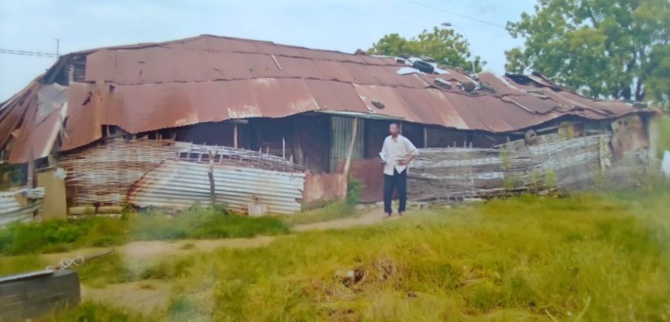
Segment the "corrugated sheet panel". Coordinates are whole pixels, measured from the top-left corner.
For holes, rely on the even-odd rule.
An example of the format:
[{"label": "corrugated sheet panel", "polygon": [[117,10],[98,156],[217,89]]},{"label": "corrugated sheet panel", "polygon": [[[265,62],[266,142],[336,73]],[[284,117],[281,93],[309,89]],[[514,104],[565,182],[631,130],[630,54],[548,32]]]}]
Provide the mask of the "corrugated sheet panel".
[{"label": "corrugated sheet panel", "polygon": [[[224,203],[230,208],[237,211],[246,212],[248,204],[254,202],[267,205],[269,213],[288,214],[300,211],[305,179],[304,173],[290,173],[258,169],[218,165],[214,165],[214,172],[215,190],[218,202]],[[197,202],[207,206],[210,202],[210,185],[208,175],[209,165],[183,161],[168,160],[142,178],[134,185],[129,194],[129,202],[140,207],[154,206],[159,207],[186,208]]]},{"label": "corrugated sheet panel", "polygon": [[[339,160],[346,159],[353,133],[354,118],[337,116],[331,116],[331,153],[330,172],[336,172]],[[359,118],[358,122],[357,131],[354,146],[352,153],[352,159],[362,159],[364,156],[364,120]]]},{"label": "corrugated sheet panel", "polygon": [[31,221],[33,218],[32,214],[36,211],[40,209],[41,205],[39,202],[27,206],[23,206],[16,200],[16,195],[26,192],[28,191],[24,188],[23,190],[7,192],[0,192],[0,227],[4,226],[10,223],[20,221]]},{"label": "corrugated sheet panel", "polygon": [[38,84],[32,89],[36,94],[18,102],[23,109],[23,114],[17,120],[22,122],[14,146],[20,148],[14,148],[9,158],[9,163],[18,163],[28,161],[31,148],[36,159],[48,156],[60,130],[65,116],[68,96],[67,93],[68,88],[57,84],[46,85]]}]

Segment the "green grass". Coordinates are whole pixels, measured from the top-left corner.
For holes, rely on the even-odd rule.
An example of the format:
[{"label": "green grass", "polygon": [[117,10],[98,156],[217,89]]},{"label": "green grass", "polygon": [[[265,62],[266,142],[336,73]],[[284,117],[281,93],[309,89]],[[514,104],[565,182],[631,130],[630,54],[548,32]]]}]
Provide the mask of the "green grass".
[{"label": "green grass", "polygon": [[123,219],[103,218],[95,218],[73,221],[52,220],[41,223],[17,223],[0,230],[0,254],[7,255],[47,253],[60,252],[80,247],[102,247],[118,245],[134,240],[166,240],[185,239],[247,238],[259,235],[270,235],[285,234],[289,232],[289,225],[279,218],[267,217],[255,218],[233,215],[227,215],[222,211],[195,207],[176,217],[169,216],[159,212],[151,212],[129,215]]},{"label": "green grass", "polygon": [[[633,202],[583,195],[564,199],[539,198],[526,196],[507,200],[495,200],[480,207],[430,211],[377,226],[340,231],[310,232],[281,239],[264,248],[237,250],[225,249],[192,260],[193,266],[174,280],[175,292],[173,301],[166,313],[189,319],[207,318],[218,321],[317,320],[478,321],[482,320],[529,321],[573,320],[596,321],[632,320],[661,321],[670,316],[670,280],[668,218],[663,209],[670,205],[665,194]],[[358,281],[348,281],[336,276],[336,271],[351,270],[364,277]]]},{"label": "green grass", "polygon": [[670,117],[666,116],[661,120],[660,125],[660,137],[659,152],[662,158],[662,156],[664,151],[670,151]]},{"label": "green grass", "polygon": [[[151,266],[141,269],[134,268],[132,263],[125,262],[121,256],[117,253],[112,254],[96,259],[74,268],[80,276],[80,282],[94,288],[103,288],[109,284],[113,284],[138,281],[143,280],[167,280],[184,275],[192,265],[191,257],[187,257],[176,260],[171,260],[159,262]],[[25,263],[27,267],[29,263]]]},{"label": "green grass", "polygon": [[0,276],[7,275],[15,274],[18,272],[26,272],[37,271],[45,268],[48,264],[42,260],[36,255],[23,255],[21,256],[14,256],[0,257]]},{"label": "green grass", "polygon": [[291,225],[300,225],[318,222],[330,221],[344,218],[355,217],[361,213],[354,208],[343,201],[338,201],[333,203],[329,204],[322,208],[308,210],[298,213],[290,215],[285,219]]},{"label": "green grass", "polygon": [[66,311],[56,312],[49,317],[44,321],[53,322],[69,321],[84,322],[125,322],[162,321],[162,320],[150,314],[141,314],[109,305],[86,301],[81,303],[77,309]]}]

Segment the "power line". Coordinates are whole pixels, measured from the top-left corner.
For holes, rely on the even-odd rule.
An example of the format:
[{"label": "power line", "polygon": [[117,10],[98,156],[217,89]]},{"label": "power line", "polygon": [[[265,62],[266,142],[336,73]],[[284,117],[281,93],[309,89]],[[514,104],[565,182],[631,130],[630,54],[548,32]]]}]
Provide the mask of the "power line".
[{"label": "power line", "polygon": [[18,50],[4,49],[0,48],[0,54],[19,55],[27,56],[48,57],[54,58],[58,57],[58,55],[53,53],[37,52],[27,51]]},{"label": "power line", "polygon": [[506,29],[506,26],[505,26],[476,18],[465,15],[447,10],[446,10],[428,5],[420,2],[411,0],[407,0],[408,2],[434,10],[439,11],[470,20],[485,24],[492,26],[501,28]]},{"label": "power line", "polygon": [[421,28],[423,27],[419,25],[411,22],[399,20],[392,18],[380,15],[373,14],[368,12],[362,11],[331,3],[324,1],[317,0],[313,0],[314,2],[333,7],[343,10],[357,13],[363,15],[369,16],[402,24],[410,24],[417,27]]}]

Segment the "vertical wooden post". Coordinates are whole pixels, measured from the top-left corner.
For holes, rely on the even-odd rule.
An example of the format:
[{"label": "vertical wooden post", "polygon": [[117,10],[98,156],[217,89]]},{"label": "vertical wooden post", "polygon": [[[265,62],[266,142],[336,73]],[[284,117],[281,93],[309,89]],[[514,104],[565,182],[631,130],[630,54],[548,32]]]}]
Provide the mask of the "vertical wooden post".
[{"label": "vertical wooden post", "polygon": [[352,156],[356,138],[357,134],[358,122],[358,118],[354,118],[353,124],[352,135],[350,143],[348,150],[347,156],[344,167],[343,172],[346,176],[347,175],[349,171],[351,158]]},{"label": "vertical wooden post", "polygon": [[214,179],[214,159],[215,155],[214,155],[213,151],[209,150],[208,152],[209,156],[209,167],[208,174],[210,186],[210,202],[212,207],[216,206],[215,182]]},{"label": "vertical wooden post", "polygon": [[234,148],[237,149],[238,147],[238,124],[236,123],[234,123]]},{"label": "vertical wooden post", "polygon": [[36,179],[36,173],[34,157],[34,148],[31,146],[29,153],[28,173],[27,174],[27,184],[28,188],[32,189],[36,187],[35,183]]}]

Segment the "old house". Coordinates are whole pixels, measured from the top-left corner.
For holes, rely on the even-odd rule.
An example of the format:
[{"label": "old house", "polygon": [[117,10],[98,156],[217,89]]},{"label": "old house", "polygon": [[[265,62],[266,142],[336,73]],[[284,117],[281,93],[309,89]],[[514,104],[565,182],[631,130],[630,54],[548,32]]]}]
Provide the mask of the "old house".
[{"label": "old house", "polygon": [[[153,206],[184,207],[195,201],[211,202],[213,198],[243,212],[255,205],[264,205],[270,213],[295,213],[304,202],[341,197],[347,187],[343,168],[365,181],[364,201],[378,201],[381,193],[379,163],[375,158],[387,133],[388,121],[401,121],[403,133],[425,151],[411,184],[430,184],[436,195],[431,198],[417,188],[415,198],[425,200],[459,192],[474,193],[480,182],[492,189],[500,189],[502,168],[521,167],[514,170],[528,176],[528,168],[547,168],[539,158],[556,152],[533,148],[573,139],[596,138],[599,163],[615,162],[629,152],[652,153],[652,110],[627,103],[589,100],[538,75],[506,75],[502,78],[487,72],[473,75],[413,59],[367,56],[281,45],[270,42],[205,35],[168,42],[109,47],[76,52],[60,57],[54,66],[0,106],[0,149],[3,160],[17,165],[37,160],[38,167],[65,168],[68,204],[116,204],[127,202],[140,207]],[[450,179],[431,174],[432,169],[454,173],[450,166],[470,169]],[[500,145],[512,155],[513,162],[503,162],[499,154]],[[625,163],[633,169],[645,168],[646,162]]]}]

